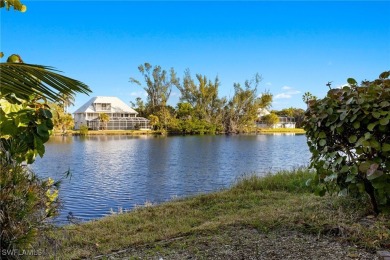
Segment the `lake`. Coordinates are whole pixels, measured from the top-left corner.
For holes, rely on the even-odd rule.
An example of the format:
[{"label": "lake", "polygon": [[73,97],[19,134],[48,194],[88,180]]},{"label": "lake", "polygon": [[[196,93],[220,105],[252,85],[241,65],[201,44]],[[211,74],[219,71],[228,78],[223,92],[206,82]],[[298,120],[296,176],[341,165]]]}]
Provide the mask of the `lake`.
[{"label": "lake", "polygon": [[70,179],[64,179],[61,185],[60,196],[63,203],[63,208],[57,222],[64,222],[69,211],[82,220],[90,220],[110,214],[110,210],[131,209],[136,205],[143,205],[147,202],[160,203],[174,198],[219,190],[230,186],[243,176],[249,174],[263,175],[270,172],[308,165],[310,157],[305,135],[288,135],[284,135],[182,136],[89,136],[85,137],[77,136],[60,136],[52,137],[46,145],[46,152],[43,158],[38,158],[31,167],[40,177],[51,177],[58,181],[69,168],[72,175]]}]

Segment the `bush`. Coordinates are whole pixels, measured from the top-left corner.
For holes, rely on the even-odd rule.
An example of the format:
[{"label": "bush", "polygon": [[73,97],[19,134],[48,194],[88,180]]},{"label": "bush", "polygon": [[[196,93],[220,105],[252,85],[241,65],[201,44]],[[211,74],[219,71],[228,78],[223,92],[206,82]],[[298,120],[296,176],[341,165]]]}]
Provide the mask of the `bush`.
[{"label": "bush", "polygon": [[[9,155],[18,163],[26,162],[29,164],[33,163],[38,154],[41,158],[45,152],[44,143],[48,142],[53,127],[52,114],[45,103],[37,101],[37,97],[31,96],[29,100],[20,100],[10,96],[6,96],[0,99],[0,144]],[[0,153],[3,157],[3,149]]]},{"label": "bush", "polygon": [[371,82],[365,81],[359,86],[353,78],[348,79],[349,86],[345,86],[341,89],[331,89],[325,98],[308,102],[309,106],[305,114],[305,128],[309,147],[312,154],[310,166],[316,169],[316,179],[318,183],[317,194],[322,195],[329,191],[335,191],[342,195],[349,194],[359,197],[366,193],[370,196],[373,209],[376,213],[390,205],[390,91],[390,72],[383,72],[379,78]]},{"label": "bush", "polygon": [[80,135],[84,135],[82,136],[87,135],[88,135],[88,132],[89,130],[87,125],[81,125],[79,129],[79,130]]},{"label": "bush", "polygon": [[275,113],[271,113],[262,117],[262,121],[264,121],[267,125],[268,126],[270,127],[278,123],[279,123],[279,119],[278,115],[275,114]]},{"label": "bush", "polygon": [[0,169],[0,225],[1,229],[0,236],[0,251],[4,249],[21,249],[19,250],[28,249],[38,230],[44,226],[47,219],[56,215],[58,207],[58,193],[57,184],[51,179],[45,180],[41,180],[34,174],[19,164],[10,164],[2,159]]},{"label": "bush", "polygon": [[0,100],[0,126],[1,130],[0,135],[0,244],[2,249],[17,249],[21,250],[25,249],[32,241],[38,229],[44,226],[47,219],[55,215],[58,205],[56,183],[52,180],[41,180],[34,174],[29,171],[22,163],[32,164],[38,154],[41,158],[45,152],[44,143],[48,141],[53,128],[52,115],[46,103],[40,101],[40,98],[32,96],[24,100],[15,98],[13,95],[4,95]]}]

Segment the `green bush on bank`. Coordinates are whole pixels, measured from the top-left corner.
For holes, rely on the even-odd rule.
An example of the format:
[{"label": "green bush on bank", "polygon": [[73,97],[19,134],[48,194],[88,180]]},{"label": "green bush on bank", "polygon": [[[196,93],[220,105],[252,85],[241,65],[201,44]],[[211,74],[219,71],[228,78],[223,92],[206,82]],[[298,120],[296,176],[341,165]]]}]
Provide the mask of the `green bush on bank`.
[{"label": "green bush on bank", "polygon": [[305,128],[311,153],[311,166],[317,170],[316,180],[318,184],[317,193],[322,196],[328,191],[335,191],[342,195],[350,194],[359,197],[369,194],[374,212],[379,213],[380,209],[390,208],[390,86],[389,71],[381,74],[378,79],[371,82],[365,81],[359,86],[353,78],[348,79],[349,86],[345,86],[341,89],[333,89],[329,90],[326,97],[320,100],[312,100],[308,102],[309,107],[305,115]]},{"label": "green bush on bank", "polygon": [[26,249],[30,248],[32,242],[33,242],[37,232],[45,226],[45,220],[56,215],[58,207],[58,190],[57,184],[52,179],[44,180],[39,179],[35,174],[29,171],[25,167],[18,164],[9,164],[2,159],[0,167],[0,222],[1,226],[0,239],[1,249],[11,250],[14,249]]},{"label": "green bush on bank", "polygon": [[84,135],[82,136],[88,135],[89,130],[87,125],[81,125],[79,131],[80,135]]}]

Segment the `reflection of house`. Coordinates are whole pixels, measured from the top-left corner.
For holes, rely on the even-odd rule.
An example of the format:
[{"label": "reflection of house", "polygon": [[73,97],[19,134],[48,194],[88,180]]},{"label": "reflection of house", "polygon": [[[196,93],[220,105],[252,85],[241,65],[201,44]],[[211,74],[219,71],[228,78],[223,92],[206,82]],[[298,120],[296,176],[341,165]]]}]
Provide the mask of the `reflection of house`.
[{"label": "reflection of house", "polygon": [[279,120],[279,122],[275,124],[271,125],[269,125],[263,120],[262,120],[264,116],[269,115],[270,113],[268,110],[264,109],[259,109],[258,112],[258,119],[256,123],[256,126],[262,128],[295,128],[296,123],[294,117],[280,116],[278,116]]},{"label": "reflection of house", "polygon": [[75,129],[79,129],[81,125],[87,125],[89,129],[97,130],[102,129],[103,125],[98,116],[103,113],[108,115],[110,119],[108,123],[104,123],[104,129],[111,130],[118,130],[141,129],[150,129],[149,120],[141,117],[137,117],[138,112],[126,105],[123,101],[116,97],[99,97],[99,96],[91,99],[86,103],[74,112]]}]

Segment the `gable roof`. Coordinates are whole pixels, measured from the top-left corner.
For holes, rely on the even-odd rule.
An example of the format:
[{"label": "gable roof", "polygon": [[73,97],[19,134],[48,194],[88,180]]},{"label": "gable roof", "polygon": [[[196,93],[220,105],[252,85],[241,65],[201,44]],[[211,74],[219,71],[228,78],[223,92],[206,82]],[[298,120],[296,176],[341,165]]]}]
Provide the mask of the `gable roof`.
[{"label": "gable roof", "polygon": [[89,113],[102,112],[100,111],[96,111],[94,106],[92,105],[95,103],[110,103],[111,105],[111,110],[105,112],[113,113],[122,112],[130,113],[135,114],[139,114],[135,110],[130,107],[125,103],[123,101],[116,97],[101,96],[97,96],[92,98],[87,102],[75,111],[74,114],[79,113]]},{"label": "gable roof", "polygon": [[263,108],[259,108],[257,111],[258,117],[260,117],[270,114],[270,113],[267,109]]}]

